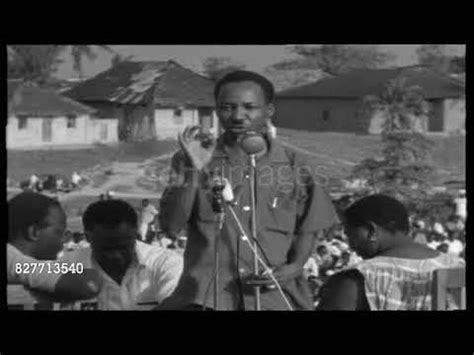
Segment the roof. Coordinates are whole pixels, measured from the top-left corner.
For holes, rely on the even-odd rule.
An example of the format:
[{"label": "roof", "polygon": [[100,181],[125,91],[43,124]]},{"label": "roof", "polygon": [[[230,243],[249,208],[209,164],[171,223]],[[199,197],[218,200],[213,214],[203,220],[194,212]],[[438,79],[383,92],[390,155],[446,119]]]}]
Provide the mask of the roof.
[{"label": "roof", "polygon": [[153,96],[155,105],[173,107],[179,106],[210,107],[215,107],[213,93],[214,85],[213,81],[190,70],[185,68],[173,61],[157,62],[123,62],[96,76],[79,84],[64,94],[76,100],[85,102],[90,101],[105,101],[123,104],[145,104]]},{"label": "roof", "polygon": [[348,73],[333,77],[325,78],[317,82],[282,91],[276,94],[278,98],[358,98],[368,95],[377,95],[381,93],[388,81],[394,79],[399,76],[407,76],[407,85],[419,85],[424,89],[426,99],[457,97],[464,95],[465,87],[461,81],[430,71],[425,68],[415,67],[404,67],[406,68],[384,69],[375,70],[365,69],[355,70]]},{"label": "roof", "polygon": [[71,99],[58,94],[51,90],[37,87],[38,86],[29,85],[17,80],[9,80],[7,89],[8,93],[8,112],[18,115],[39,116],[47,117],[68,115],[71,114],[88,114],[94,112],[95,110]]}]

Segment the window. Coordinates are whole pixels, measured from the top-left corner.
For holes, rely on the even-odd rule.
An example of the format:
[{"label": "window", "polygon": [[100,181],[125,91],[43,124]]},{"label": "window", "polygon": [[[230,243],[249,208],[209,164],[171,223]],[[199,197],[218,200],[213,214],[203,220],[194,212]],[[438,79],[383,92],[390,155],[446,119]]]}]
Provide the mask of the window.
[{"label": "window", "polygon": [[67,128],[76,128],[76,116],[74,115],[68,115],[67,118]]},{"label": "window", "polygon": [[330,118],[330,110],[322,110],[322,119],[324,122],[328,122]]},{"label": "window", "polygon": [[19,130],[23,130],[27,128],[28,117],[26,116],[18,116],[18,128]]},{"label": "window", "polygon": [[183,110],[180,108],[174,110],[174,123],[177,125],[182,125],[184,123],[183,114]]}]

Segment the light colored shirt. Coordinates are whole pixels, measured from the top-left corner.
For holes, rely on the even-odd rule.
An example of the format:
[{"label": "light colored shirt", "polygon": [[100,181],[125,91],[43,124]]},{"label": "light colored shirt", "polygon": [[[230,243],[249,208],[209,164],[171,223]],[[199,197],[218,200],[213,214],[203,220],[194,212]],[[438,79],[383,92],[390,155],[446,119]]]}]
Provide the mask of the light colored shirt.
[{"label": "light colored shirt", "polygon": [[33,174],[30,178],[30,184],[34,185],[35,184],[39,181],[39,180],[38,176],[34,175]]},{"label": "light colored shirt", "polygon": [[141,214],[141,219],[142,223],[148,224],[152,222],[154,219],[155,215],[159,214],[158,213],[157,209],[152,205],[150,203],[149,205],[143,208]]},{"label": "light colored shirt", "polygon": [[[58,281],[61,275],[59,273],[47,273],[48,267],[43,267],[41,272],[39,272],[40,264],[53,263],[53,261],[38,260],[24,254],[15,247],[8,243],[7,246],[7,284],[20,284],[32,289],[49,292],[53,292]],[[36,265],[37,269],[33,273],[32,271],[33,265]],[[29,265],[28,267],[29,271],[26,272],[25,264]],[[18,267],[19,272],[16,272]]]},{"label": "light colored shirt", "polygon": [[442,244],[441,243],[436,241],[433,241],[429,243],[428,242],[427,246],[435,250],[437,250],[438,246]]},{"label": "light colored shirt", "polygon": [[90,247],[90,243],[85,240],[82,240],[78,243],[76,244],[81,248],[88,248]]},{"label": "light colored shirt", "polygon": [[135,259],[126,272],[120,284],[113,280],[100,266],[93,257],[91,248],[82,248],[65,254],[63,259],[74,262],[82,262],[85,268],[93,268],[97,270],[102,280],[102,288],[97,298],[98,310],[149,310],[155,307],[173,292],[181,275],[183,266],[183,257],[169,250],[137,241],[135,249]]},{"label": "light colored shirt", "polygon": [[73,174],[71,179],[72,183],[77,184],[82,180],[80,179],[82,179],[80,175],[76,174]]},{"label": "light colored shirt", "polygon": [[451,254],[458,256],[462,252],[464,248],[463,244],[460,240],[454,239],[453,241],[449,241],[445,242],[449,245],[448,253]]},{"label": "light colored shirt", "polygon": [[303,267],[305,276],[305,277],[307,280],[310,276],[319,277],[319,267],[316,261],[313,257],[310,257]]},{"label": "light colored shirt", "polygon": [[465,219],[467,216],[467,198],[463,197],[459,197],[459,198],[454,199],[455,209],[455,214]]}]

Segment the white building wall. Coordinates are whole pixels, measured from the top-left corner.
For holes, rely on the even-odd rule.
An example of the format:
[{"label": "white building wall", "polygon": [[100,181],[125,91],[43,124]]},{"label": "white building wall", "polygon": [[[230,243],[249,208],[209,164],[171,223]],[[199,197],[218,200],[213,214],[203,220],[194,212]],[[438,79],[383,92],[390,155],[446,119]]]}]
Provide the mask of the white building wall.
[{"label": "white building wall", "polygon": [[[18,129],[18,118],[14,116],[9,116],[6,130],[6,134],[7,148],[13,148],[38,147],[60,145],[82,145],[97,142],[109,143],[118,141],[118,119],[99,119],[101,120],[91,119],[88,114],[82,116],[77,116],[75,128],[67,128],[67,117],[42,118],[34,117],[28,117],[27,121],[27,125],[25,129]],[[51,141],[43,141],[43,120],[51,120]],[[107,139],[102,139],[101,132],[101,125],[107,125]]]},{"label": "white building wall", "polygon": [[443,101],[444,123],[444,131],[449,133],[456,132],[460,132],[465,130],[466,110],[465,99],[447,99]]},{"label": "white building wall", "polygon": [[[18,118],[14,116],[9,117],[7,128],[7,148],[59,145],[72,144],[86,144],[87,140],[87,130],[86,126],[88,119],[88,115],[76,116],[76,124],[75,128],[67,128],[67,117],[61,117],[46,118],[36,117],[27,117],[26,129],[18,129]],[[43,141],[43,120],[50,120],[51,124],[51,141]]]},{"label": "white building wall", "polygon": [[[178,134],[184,130],[186,126],[195,125],[199,125],[199,114],[197,109],[183,109],[181,119],[174,116],[175,109],[155,109],[155,113],[154,117],[157,136],[158,139],[177,139]],[[213,115],[213,123],[211,129],[211,133],[218,135],[218,119],[214,110]]]},{"label": "white building wall", "polygon": [[114,143],[118,142],[118,119],[94,119],[90,118],[87,130],[88,143],[94,144],[95,143]]}]

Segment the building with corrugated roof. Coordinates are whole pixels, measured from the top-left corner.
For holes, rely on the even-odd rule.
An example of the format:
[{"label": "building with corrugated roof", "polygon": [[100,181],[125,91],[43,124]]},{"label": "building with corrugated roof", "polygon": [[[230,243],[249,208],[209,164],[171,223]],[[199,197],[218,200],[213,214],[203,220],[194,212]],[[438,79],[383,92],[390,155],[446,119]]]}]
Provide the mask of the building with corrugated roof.
[{"label": "building with corrugated roof", "polygon": [[406,86],[416,85],[422,88],[425,99],[431,105],[431,114],[423,119],[417,129],[428,132],[455,132],[464,131],[466,115],[465,110],[465,86],[462,81],[430,71],[422,67],[407,67],[403,68],[371,70],[367,69],[356,70],[337,76],[325,78],[316,82],[281,91],[276,94],[276,114],[274,122],[277,127],[281,127],[313,131],[348,132],[369,133],[378,134],[382,131],[383,120],[382,116],[376,112],[368,111],[364,103],[364,98],[369,95],[380,95],[389,81],[402,76],[406,78]]},{"label": "building with corrugated roof", "polygon": [[214,82],[208,78],[200,75],[172,61],[163,62],[159,61],[151,62],[130,62],[126,61],[118,64],[110,69],[99,74],[94,77],[79,84],[63,93],[69,97],[97,109],[96,116],[106,118],[117,118],[119,122],[119,138],[126,139],[177,138],[178,133],[182,131],[188,125],[201,125],[216,135],[218,131],[218,121],[214,111],[215,104],[213,94]]}]

